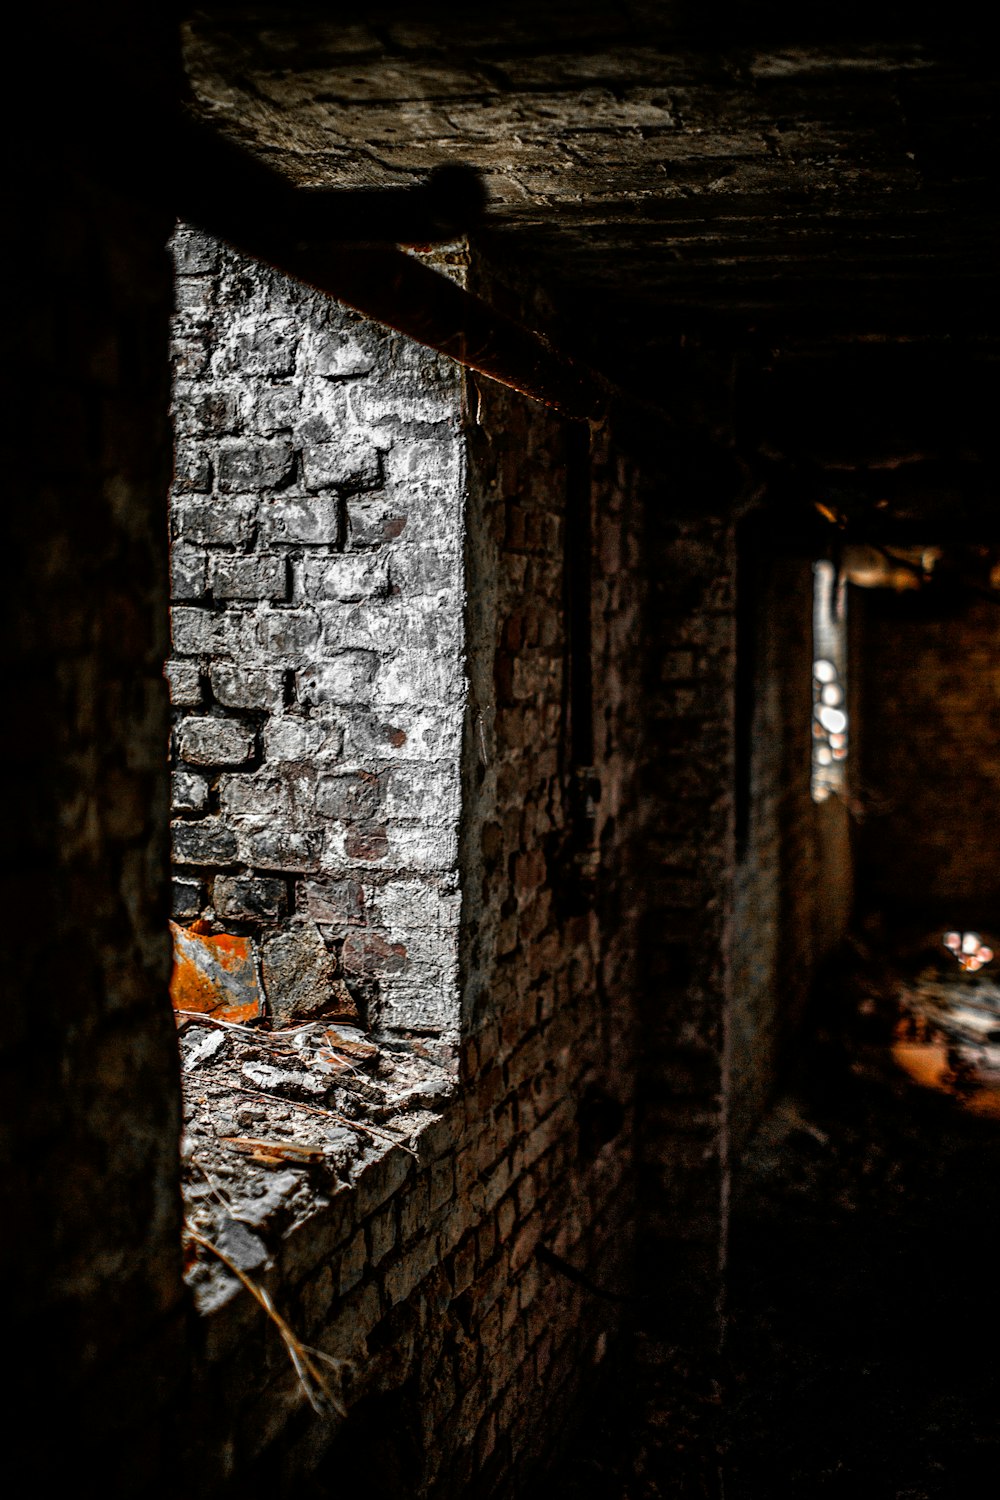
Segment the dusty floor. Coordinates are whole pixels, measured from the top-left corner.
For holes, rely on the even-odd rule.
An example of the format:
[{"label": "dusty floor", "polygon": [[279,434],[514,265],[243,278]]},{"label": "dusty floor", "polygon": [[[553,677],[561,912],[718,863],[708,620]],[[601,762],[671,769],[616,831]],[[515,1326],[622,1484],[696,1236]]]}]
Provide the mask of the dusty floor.
[{"label": "dusty floor", "polygon": [[996,1492],[1000,1467],[1000,1373],[997,1320],[1000,1237],[1000,1124],[990,1100],[1000,1058],[1000,997],[988,970],[969,977],[927,943],[897,937],[891,945],[857,944],[830,974],[817,1002],[814,1042],[747,1154],[734,1200],[726,1352],[714,1369],[677,1370],[653,1340],[639,1336],[647,1371],[604,1408],[600,1431],[567,1464],[564,1494],[574,1500],[712,1496],[732,1500],[819,1500],[826,1496],[870,1500],[966,1500]]}]

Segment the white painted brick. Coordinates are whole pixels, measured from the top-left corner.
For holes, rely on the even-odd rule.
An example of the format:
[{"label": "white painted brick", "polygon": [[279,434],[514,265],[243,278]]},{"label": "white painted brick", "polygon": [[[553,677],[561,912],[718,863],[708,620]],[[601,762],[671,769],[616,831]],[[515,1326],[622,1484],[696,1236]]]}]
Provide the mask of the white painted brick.
[{"label": "white painted brick", "polygon": [[344,553],[328,558],[306,558],[303,563],[302,586],[305,596],[311,599],[335,600],[350,602],[372,599],[386,594],[389,587],[389,558],[383,553]]},{"label": "white painted brick", "polygon": [[203,549],[177,542],[171,550],[171,599],[176,600],[191,600],[200,598],[206,593],[207,571],[207,555]]},{"label": "white painted brick", "polygon": [[[455,367],[223,249],[216,257],[222,273],[207,272],[187,291],[188,319],[179,336],[199,343],[176,394],[182,424],[212,437],[198,448],[200,468],[174,502],[175,568],[185,598],[173,610],[176,650],[195,661],[176,662],[177,691],[192,708],[201,703],[200,671],[208,671],[214,703],[246,713],[244,722],[203,712],[178,724],[180,752],[224,768],[217,784],[219,815],[177,825],[178,858],[215,869],[218,912],[277,935],[310,916],[364,934],[406,952],[397,975],[360,936],[352,961],[387,985],[383,1009],[396,1028],[454,1032],[457,1009],[457,774],[464,719],[462,530],[465,476],[460,425],[462,379]],[[176,783],[179,806],[190,815],[208,807],[207,783],[184,765]],[[259,769],[241,771],[237,753],[262,757]],[[217,607],[192,606],[207,588]],[[285,910],[292,875],[298,904]]]},{"label": "white painted brick", "polygon": [[381,664],[372,700],[376,705],[388,708],[407,705],[413,702],[453,705],[464,701],[465,684],[454,657],[432,655],[414,650],[398,651]]},{"label": "white painted brick", "polygon": [[175,534],[183,540],[195,545],[233,545],[242,547],[248,545],[257,508],[256,499],[245,496],[231,496],[224,501],[200,496],[176,500],[171,511]]},{"label": "white painted brick", "polygon": [[210,671],[211,685],[216,701],[226,707],[258,709],[270,709],[280,707],[283,695],[282,673],[280,669],[261,667],[244,667],[228,662],[213,662]]},{"label": "white painted brick", "polygon": [[331,740],[335,740],[334,754],[339,754],[344,737],[338,726],[332,731],[320,722],[299,717],[285,716],[270,719],[264,731],[264,759],[269,762],[297,761],[316,758],[331,753]]},{"label": "white painted brick", "polygon": [[256,554],[247,557],[224,554],[211,557],[209,573],[212,591],[217,599],[282,600],[287,596],[287,569],[284,557]]},{"label": "white painted brick", "polygon": [[383,808],[386,819],[417,820],[438,823],[457,819],[459,807],[459,778],[457,766],[445,767],[423,763],[404,763],[392,767],[386,775]]},{"label": "white painted brick", "polygon": [[357,490],[374,488],[380,483],[381,473],[378,452],[367,439],[359,437],[326,443],[320,443],[304,447],[302,451],[303,479],[308,490],[332,487],[349,487]]},{"label": "white painted brick", "polygon": [[269,543],[318,544],[332,545],[338,540],[340,504],[336,496],[322,495],[285,495],[263,502],[260,512],[260,522],[263,534]]},{"label": "white painted brick", "polygon": [[315,703],[331,702],[348,704],[371,699],[372,683],[378,667],[378,659],[373,651],[344,651],[332,659],[319,663],[313,670],[299,674],[300,693],[303,700]]},{"label": "white painted brick", "polygon": [[204,777],[185,771],[173,773],[171,790],[172,804],[177,811],[201,812],[206,808],[208,797],[208,784]]},{"label": "white painted brick", "polygon": [[200,706],[203,700],[198,664],[193,662],[172,659],[165,664],[164,674],[168,681],[171,704],[180,707]]}]

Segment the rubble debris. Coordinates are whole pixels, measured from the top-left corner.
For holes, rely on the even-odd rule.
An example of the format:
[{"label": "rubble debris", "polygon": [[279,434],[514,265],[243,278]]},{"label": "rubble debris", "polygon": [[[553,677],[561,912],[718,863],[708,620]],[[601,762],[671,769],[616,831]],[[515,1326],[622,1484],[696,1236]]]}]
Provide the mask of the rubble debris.
[{"label": "rubble debris", "polygon": [[951,1096],[965,1110],[985,1117],[1000,1118],[1000,984],[997,979],[977,974],[971,965],[943,976],[933,964],[911,979],[901,981],[898,995],[899,1013],[894,1029],[892,1055],[897,1064],[914,1082]]},{"label": "rubble debris", "polygon": [[272,1231],[289,1221],[292,1210],[292,1199],[301,1182],[299,1174],[287,1170],[272,1173],[264,1191],[255,1196],[230,1204],[231,1216],[256,1231],[268,1226]]},{"label": "rubble debris", "polygon": [[[218,1260],[251,1294],[274,1325],[281,1337],[307,1399],[318,1415],[327,1415],[331,1410],[342,1416],[347,1415],[343,1403],[331,1388],[327,1368],[341,1378],[347,1363],[303,1343],[277,1310],[267,1290],[247,1275],[247,1271],[232,1252],[232,1244],[222,1245],[207,1238],[185,1221],[184,1231],[188,1244],[202,1247]],[[251,1240],[256,1238],[244,1231]]]},{"label": "rubble debris", "polygon": [[[327,1018],[282,1028],[235,1023],[199,1012],[179,1014],[185,1101],[185,1132],[182,1147],[182,1183],[188,1224],[194,1233],[222,1251],[243,1270],[267,1268],[283,1235],[324,1207],[369,1162],[393,1147],[412,1154],[416,1137],[450,1096],[455,1082],[449,1058],[402,1039],[374,1039],[356,1025]],[[197,1240],[185,1271],[199,1306],[208,1311],[225,1299],[226,1272],[220,1256],[198,1251]]]},{"label": "rubble debris", "polygon": [[264,1265],[268,1258],[268,1252],[262,1240],[241,1221],[228,1217],[222,1224],[216,1235],[217,1244],[237,1267],[245,1272],[257,1269]]},{"label": "rubble debris", "polygon": [[369,1058],[377,1055],[378,1049],[374,1043],[365,1039],[364,1034],[360,1029],[345,1025],[325,1029],[324,1035],[332,1050],[350,1057]]},{"label": "rubble debris", "polygon": [[225,1033],[221,1030],[212,1030],[198,1033],[192,1036],[184,1036],[181,1040],[182,1067],[185,1073],[189,1073],[218,1055],[226,1045]]},{"label": "rubble debris", "polygon": [[225,1143],[249,1155],[253,1160],[269,1165],[291,1163],[298,1165],[317,1165],[325,1160],[325,1147],[321,1145],[302,1145],[292,1142],[228,1136],[219,1138]]},{"label": "rubble debris", "polygon": [[318,1073],[306,1071],[293,1071],[266,1063],[246,1062],[241,1067],[242,1074],[258,1088],[269,1093],[304,1094],[308,1096],[321,1096],[325,1094],[328,1086],[326,1078]]}]

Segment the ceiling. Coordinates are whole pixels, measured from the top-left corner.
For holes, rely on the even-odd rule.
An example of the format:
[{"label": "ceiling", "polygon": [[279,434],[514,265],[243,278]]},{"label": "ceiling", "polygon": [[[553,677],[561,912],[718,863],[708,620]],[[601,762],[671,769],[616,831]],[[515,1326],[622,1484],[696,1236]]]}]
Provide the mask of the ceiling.
[{"label": "ceiling", "polygon": [[496,258],[536,277],[574,318],[582,308],[601,331],[629,329],[632,340],[716,324],[808,332],[975,332],[995,328],[998,313],[994,160],[997,73],[991,52],[975,34],[921,30],[918,5],[886,16],[876,39],[871,5],[862,24],[848,4],[793,21],[766,6],[690,7],[674,4],[517,3],[474,12],[414,2],[405,8],[228,7],[198,14],[186,29],[186,65],[204,114],[302,185],[379,187],[409,183],[442,162],[463,162],[482,171],[491,204],[483,242]]},{"label": "ceiling", "polygon": [[712,381],[729,360],[739,445],[754,465],[787,472],[789,488],[804,498],[808,473],[869,513],[934,537],[953,524],[972,534],[996,534],[1000,520],[992,427],[1000,388],[1000,294],[995,173],[997,70],[994,54],[959,3],[836,5],[594,3],[590,0],[531,0],[475,11],[414,0],[402,7],[215,7],[193,16],[185,30],[185,62],[200,114],[302,186],[374,189],[412,183],[440,163],[467,163],[481,171],[489,194],[488,218],[475,243],[502,280],[542,288],[557,339],[626,385],[698,423],[719,401],[676,403],[691,346],[717,352]]}]

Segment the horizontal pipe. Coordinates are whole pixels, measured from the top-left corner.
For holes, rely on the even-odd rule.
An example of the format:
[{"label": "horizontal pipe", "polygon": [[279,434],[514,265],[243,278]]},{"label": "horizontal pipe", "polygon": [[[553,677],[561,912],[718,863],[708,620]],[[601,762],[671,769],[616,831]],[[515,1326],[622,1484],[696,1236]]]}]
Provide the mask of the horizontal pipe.
[{"label": "horizontal pipe", "polygon": [[574,419],[599,419],[606,411],[610,397],[603,381],[590,370],[555,350],[547,340],[494,308],[447,277],[393,246],[373,245],[363,247],[325,247],[317,252],[307,248],[278,267],[377,321],[479,373]]},{"label": "horizontal pipe", "polygon": [[[541,334],[528,328],[398,247],[409,241],[404,220],[450,224],[449,238],[474,227],[486,201],[478,175],[461,166],[438,170],[423,187],[388,193],[298,189],[246,151],[186,116],[175,197],[180,215],[245,254],[484,376],[518,392],[572,420],[598,422],[612,419],[617,444],[652,470],[669,469],[678,493],[737,495],[748,479],[735,455],[716,446],[710,436],[671,419],[658,406],[621,389],[591,367],[560,352]],[[355,242],[362,225],[385,232],[366,243]],[[669,385],[682,401],[685,393],[675,378]]]},{"label": "horizontal pipe", "polygon": [[575,419],[598,419],[606,412],[612,391],[601,376],[557,351],[548,341],[399,248],[400,244],[429,244],[470,230],[481,216],[486,200],[478,174],[460,165],[438,169],[421,188],[381,191],[295,189],[285,178],[215,132],[187,117],[182,125],[176,184],[178,215],[248,255],[481,374]]}]

